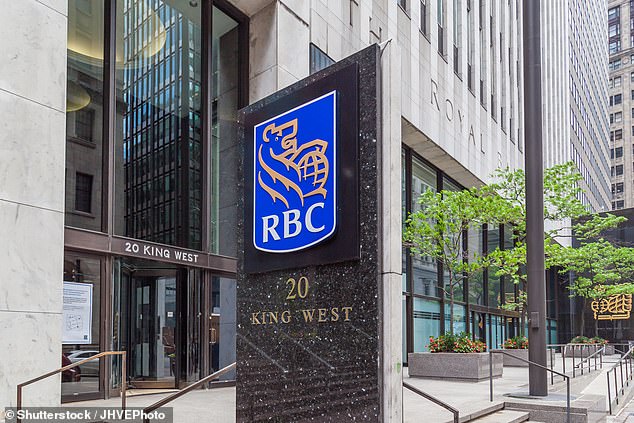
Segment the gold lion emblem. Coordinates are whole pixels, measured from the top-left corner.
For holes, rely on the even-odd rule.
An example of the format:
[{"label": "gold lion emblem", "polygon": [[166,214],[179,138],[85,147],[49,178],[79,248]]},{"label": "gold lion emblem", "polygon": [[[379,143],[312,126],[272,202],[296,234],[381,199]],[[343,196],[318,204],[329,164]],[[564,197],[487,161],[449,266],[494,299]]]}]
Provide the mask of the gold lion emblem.
[{"label": "gold lion emblem", "polygon": [[[283,150],[280,154],[274,153],[273,147],[269,146],[265,150],[261,144],[258,151],[258,161],[265,172],[270,176],[274,183],[279,181],[283,184],[287,192],[293,191],[297,194],[303,207],[305,198],[316,195],[322,195],[325,200],[328,194],[325,185],[329,176],[330,167],[328,159],[325,154],[329,143],[320,139],[315,139],[299,146],[297,141],[298,123],[296,118],[278,126],[272,122],[265,128],[263,134],[264,143],[279,142]],[[271,197],[274,203],[278,199],[289,208],[289,204],[284,193],[266,184],[262,178],[262,171],[258,171],[258,183]],[[266,164],[269,158],[283,164],[288,172],[288,176],[283,175]],[[311,188],[306,193],[301,188],[300,183],[310,181]],[[288,130],[287,135],[282,134]]]}]

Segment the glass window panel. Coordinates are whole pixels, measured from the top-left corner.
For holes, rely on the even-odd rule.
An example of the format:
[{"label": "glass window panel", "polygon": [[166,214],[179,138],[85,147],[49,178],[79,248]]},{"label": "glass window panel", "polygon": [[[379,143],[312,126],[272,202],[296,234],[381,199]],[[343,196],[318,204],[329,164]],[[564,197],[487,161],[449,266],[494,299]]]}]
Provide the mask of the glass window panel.
[{"label": "glass window panel", "polygon": [[238,23],[214,6],[213,10],[212,67],[213,74],[212,89],[213,108],[212,113],[211,165],[212,173],[210,250],[214,253],[235,257],[237,253],[236,233],[238,213],[237,206],[237,188],[238,184],[237,165],[238,152],[237,147],[237,121],[239,78],[239,32]]},{"label": "glass window panel", "polygon": [[[500,283],[500,277],[496,276],[496,271],[499,270],[495,267],[490,267],[488,270],[488,306],[493,307],[497,307],[501,304],[501,300],[500,296],[501,292]],[[492,252],[499,248],[500,242],[499,231],[499,227],[493,227],[489,226],[487,232],[487,252]]]},{"label": "glass window panel", "polygon": [[[515,301],[515,284],[510,277],[504,277],[505,297],[505,302],[511,302]],[[511,226],[505,224],[504,229],[504,249],[507,250],[513,248],[514,244],[513,237],[513,230]]]},{"label": "glass window panel", "polygon": [[[481,256],[483,252],[483,244],[484,240],[483,235],[483,231],[481,226],[478,226],[469,228],[468,240],[469,260],[472,261],[476,256]],[[479,271],[471,276],[469,280],[469,302],[472,304],[479,304],[484,305],[484,295],[483,276],[483,272]]]},{"label": "glass window panel", "polygon": [[104,14],[102,2],[89,2],[77,0],[70,0],[68,4],[67,51],[66,153],[66,177],[65,182],[67,195],[65,201],[65,224],[69,226],[98,231],[102,231],[102,176],[103,142],[102,138],[103,102],[103,85],[104,69],[103,64]]},{"label": "glass window panel", "polygon": [[[412,256],[412,289],[414,293],[431,296],[438,296],[437,283],[437,264],[435,260],[428,256]],[[412,189],[411,187],[412,202],[411,206],[413,212],[420,210],[420,206],[418,199],[422,193],[429,190],[436,191],[436,171],[419,160],[413,157],[412,162]]]},{"label": "glass window panel", "polygon": [[[145,0],[118,0],[116,32],[116,106],[115,207],[115,234],[201,250],[202,223],[201,146],[200,92],[201,80],[201,64],[200,8],[184,0],[165,2]],[[165,73],[169,74],[169,82],[165,84]],[[170,128],[169,132],[162,129],[166,123]]]},{"label": "glass window panel", "polygon": [[406,306],[407,301],[407,297],[403,295],[402,304],[402,341],[402,345],[403,363],[407,363],[407,356],[408,352],[407,347],[407,305]]},{"label": "glass window panel", "polygon": [[[405,224],[407,217],[407,185],[406,181],[407,177],[406,171],[407,167],[406,158],[406,154],[404,150],[402,150],[401,163],[401,187],[402,205],[402,218],[403,228],[405,228]],[[404,292],[408,290],[407,283],[407,262],[409,250],[403,247],[402,262],[402,289]]]},{"label": "glass window panel", "polygon": [[[88,257],[84,255],[66,252],[64,256],[64,268],[63,281],[73,283],[64,285],[64,304],[81,304],[79,300],[86,299],[83,295],[91,292],[90,298],[92,302],[89,306],[91,311],[90,322],[79,306],[75,311],[65,309],[63,316],[62,357],[61,364],[66,365],[80,361],[87,355],[93,355],[101,351],[100,344],[100,332],[101,268],[102,264],[99,258]],[[62,396],[71,396],[87,393],[100,392],[99,378],[101,369],[99,358],[62,373]],[[74,290],[74,284],[78,284],[80,288]],[[75,341],[83,336],[83,341]]]},{"label": "glass window panel", "polygon": [[[466,321],[466,307],[459,304],[454,304],[454,333],[458,334],[462,332],[467,332]],[[448,332],[450,331],[450,304],[445,302],[445,331]]]},{"label": "glass window panel", "polygon": [[440,336],[440,302],[418,298],[414,298],[413,324],[414,342],[414,352],[428,351],[429,339],[430,336]]}]

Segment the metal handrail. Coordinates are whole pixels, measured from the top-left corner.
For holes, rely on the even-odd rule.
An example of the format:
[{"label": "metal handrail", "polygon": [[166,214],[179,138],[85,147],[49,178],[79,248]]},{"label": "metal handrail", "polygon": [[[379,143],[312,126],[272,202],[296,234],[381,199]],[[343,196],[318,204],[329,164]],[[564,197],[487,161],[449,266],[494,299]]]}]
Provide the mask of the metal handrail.
[{"label": "metal handrail", "polygon": [[[23,387],[57,374],[105,356],[122,355],[121,378],[121,405],[124,411],[126,407],[126,351],[106,351],[94,355],[90,357],[52,371],[17,385],[17,396],[16,411],[20,411],[22,407],[22,391]],[[21,423],[21,419],[19,417],[15,422]]]},{"label": "metal handrail", "polygon": [[[585,358],[579,363],[576,366],[577,368],[581,366],[587,361],[591,358],[596,357],[594,356],[600,353],[604,353],[605,351],[605,345],[590,355]],[[596,369],[596,363],[595,365],[595,371]]]},{"label": "metal handrail", "polygon": [[[143,412],[146,416],[153,411],[197,388],[227,373],[237,367],[235,362],[221,369],[174,393],[144,408]],[[149,423],[150,421],[148,417],[144,417],[144,423]]]},{"label": "metal handrail", "polygon": [[444,402],[418,389],[406,382],[403,382],[403,387],[404,387],[417,394],[438,405],[450,411],[453,415],[453,423],[459,423],[459,411],[455,408]]},{"label": "metal handrail", "polygon": [[[625,389],[625,384],[629,385],[629,380],[634,379],[634,373],[632,367],[632,354],[634,350],[634,345],[613,365],[606,373],[609,413],[611,416],[612,412],[612,402],[610,386],[610,372],[614,371],[614,384],[616,405],[619,405],[619,390],[623,396]],[[618,388],[617,367],[620,369],[621,381],[621,389]],[[623,363],[625,363],[625,379],[623,373]],[[628,367],[628,362],[629,364],[629,370]]]},{"label": "metal handrail", "polygon": [[565,378],[566,382],[566,389],[567,403],[566,408],[567,420],[566,418],[567,423],[570,423],[570,377],[564,374],[548,368],[539,364],[508,353],[502,350],[489,350],[489,366],[490,388],[490,401],[493,402],[493,371],[492,354],[495,353],[503,354],[514,358],[515,359],[519,360],[546,370],[561,377]]}]

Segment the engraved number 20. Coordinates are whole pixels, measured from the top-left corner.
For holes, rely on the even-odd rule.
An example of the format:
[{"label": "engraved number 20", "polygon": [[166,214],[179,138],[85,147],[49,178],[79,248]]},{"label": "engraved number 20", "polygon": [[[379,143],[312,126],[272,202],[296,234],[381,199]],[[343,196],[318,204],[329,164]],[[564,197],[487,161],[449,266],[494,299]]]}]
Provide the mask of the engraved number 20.
[{"label": "engraved number 20", "polygon": [[308,294],[309,284],[308,280],[305,276],[301,276],[297,281],[293,278],[289,278],[286,283],[289,285],[290,289],[286,298],[288,300],[293,300],[298,297],[302,299],[306,298]]}]

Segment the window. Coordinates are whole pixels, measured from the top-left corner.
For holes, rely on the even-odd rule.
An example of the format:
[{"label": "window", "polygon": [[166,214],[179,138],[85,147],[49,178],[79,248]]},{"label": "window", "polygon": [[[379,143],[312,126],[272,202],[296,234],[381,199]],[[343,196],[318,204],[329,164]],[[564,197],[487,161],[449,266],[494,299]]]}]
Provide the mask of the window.
[{"label": "window", "polygon": [[619,182],[615,184],[612,184],[612,194],[620,194],[624,192],[624,184],[623,182]]},{"label": "window", "polygon": [[614,150],[614,158],[622,158],[623,156],[623,147],[616,147]]},{"label": "window", "polygon": [[609,52],[610,54],[614,54],[620,51],[621,49],[621,40],[619,39],[615,40],[611,40],[609,43]]},{"label": "window", "polygon": [[462,25],[461,12],[460,4],[461,0],[453,0],[453,11],[454,9],[453,18],[453,65],[455,74],[460,74],[461,70],[460,50],[461,44],[461,31]]},{"label": "window", "polygon": [[420,21],[421,19],[420,26],[421,31],[425,36],[429,36],[428,31],[427,16],[428,18],[427,9],[427,0],[421,0],[420,3]]},{"label": "window", "polygon": [[624,207],[624,200],[618,200],[620,201],[616,201],[616,205],[615,209],[620,210],[618,209],[623,209]]},{"label": "window", "polygon": [[[609,62],[609,69],[610,71],[617,70],[621,67],[621,59],[619,58],[620,59],[616,59]],[[634,72],[633,73],[634,75]]]},{"label": "window", "polygon": [[630,74],[631,78],[631,82],[634,82],[634,72],[631,72],[631,76]]},{"label": "window", "polygon": [[623,166],[622,164],[620,165],[616,165],[615,168],[615,176],[619,176],[623,175]]},{"label": "window", "polygon": [[621,87],[622,80],[621,76],[620,76],[613,78],[613,87],[617,88],[620,87]]},{"label": "window", "polygon": [[400,7],[404,9],[403,10],[407,11],[407,0],[397,0]]},{"label": "window", "polygon": [[614,141],[616,141],[621,140],[623,136],[623,132],[622,129],[619,129],[614,131]]},{"label": "window", "polygon": [[444,20],[444,16],[445,12],[444,7],[444,0],[437,0],[437,13],[438,35],[438,51],[443,57],[445,54],[445,41]]},{"label": "window", "polygon": [[622,112],[611,113],[610,115],[610,122],[611,124],[616,123],[618,123],[622,121]]},{"label": "window", "polygon": [[475,45],[474,44],[474,17],[472,11],[472,0],[467,0],[467,26],[468,24],[467,33],[467,84],[469,89],[473,92],[474,88],[473,61]]},{"label": "window", "polygon": [[610,106],[614,106],[618,105],[622,103],[622,94],[617,94],[613,96],[610,96],[609,101]]},{"label": "window", "polygon": [[93,133],[94,119],[95,113],[93,109],[84,108],[86,109],[77,110],[75,113],[75,134],[77,138],[88,141],[93,141]]},{"label": "window", "polygon": [[618,6],[616,7],[610,8],[608,11],[608,20],[611,21],[611,20],[619,18],[620,14],[620,7]]},{"label": "window", "polygon": [[93,176],[84,173],[76,172],[75,195],[75,210],[80,212],[91,213],[92,186]]},{"label": "window", "polygon": [[315,45],[311,43],[310,46],[310,73],[312,74],[317,72],[335,63],[335,61],[331,58],[324,52]]}]

